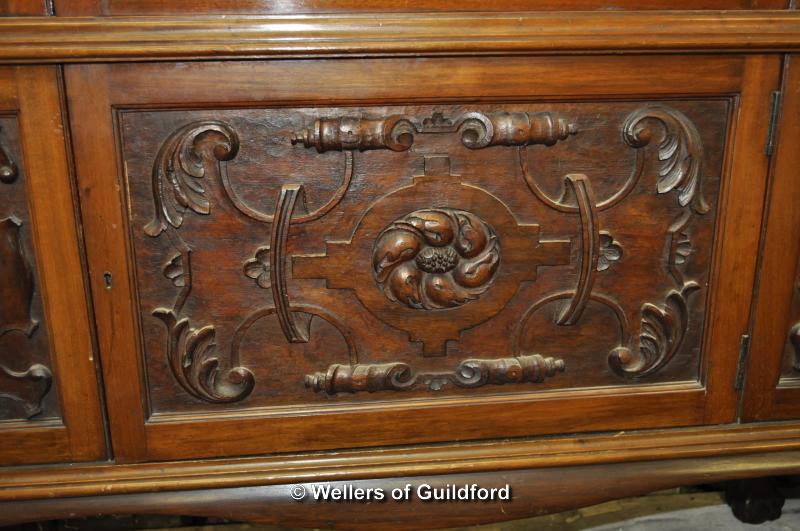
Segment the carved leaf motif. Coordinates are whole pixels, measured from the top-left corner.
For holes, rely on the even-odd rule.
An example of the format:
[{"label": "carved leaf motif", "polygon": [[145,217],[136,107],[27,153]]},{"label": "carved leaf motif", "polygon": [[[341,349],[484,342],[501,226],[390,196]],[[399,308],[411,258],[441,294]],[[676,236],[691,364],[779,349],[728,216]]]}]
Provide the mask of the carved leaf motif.
[{"label": "carved leaf motif", "polygon": [[701,187],[702,167],[704,156],[702,141],[696,128],[689,118],[679,111],[665,106],[656,105],[641,108],[629,115],[623,126],[623,139],[629,146],[639,149],[648,145],[655,134],[648,124],[655,123],[662,129],[662,135],[658,147],[658,159],[661,163],[657,185],[657,192],[663,194],[674,190],[678,192],[678,201],[681,206],[691,205],[694,211],[700,214],[706,213],[709,209],[703,197]]},{"label": "carved leaf motif", "polygon": [[207,158],[212,157],[218,161],[232,160],[238,152],[239,146],[238,136],[231,126],[223,122],[215,121],[203,121],[190,124],[176,131],[164,142],[155,160],[152,175],[153,198],[155,205],[155,214],[153,220],[144,228],[147,235],[155,237],[159,235],[170,226],[177,228],[181,227],[186,210],[205,215],[210,214],[210,205],[205,193],[202,181],[205,174],[205,165]]},{"label": "carved leaf motif", "polygon": [[166,264],[163,270],[164,276],[171,281],[175,287],[185,287],[187,284],[187,274],[184,267],[184,256],[182,253],[178,253]]},{"label": "carved leaf motif", "polygon": [[11,217],[0,221],[0,278],[0,336],[12,331],[20,331],[30,336],[36,328],[38,323],[31,317],[31,308],[34,292],[34,271],[24,251],[20,237],[21,222],[17,218]]},{"label": "carved leaf motif", "polygon": [[152,313],[165,324],[169,335],[167,353],[169,364],[174,376],[182,387],[193,396],[204,401],[216,403],[226,403],[239,401],[247,397],[253,389],[255,382],[254,375],[245,367],[237,366],[227,369],[222,368],[219,358],[215,355],[216,345],[215,340],[216,332],[213,326],[207,326],[200,329],[191,328],[188,319],[184,318],[179,320],[171,310],[159,309]]},{"label": "carved leaf motif", "polygon": [[621,259],[623,252],[621,245],[616,241],[614,240],[612,235],[605,231],[600,231],[600,253],[598,258],[597,269],[598,272],[606,270],[610,267],[612,262],[615,262]]},{"label": "carved leaf motif", "polygon": [[255,280],[257,285],[264,289],[270,289],[271,285],[270,278],[270,246],[264,246],[257,250],[254,258],[247,261],[244,265],[244,274],[248,277]]},{"label": "carved leaf motif", "polygon": [[15,380],[26,380],[34,384],[38,383],[39,385],[35,387],[31,386],[30,391],[33,396],[29,398],[7,392],[0,390],[0,399],[8,399],[20,403],[24,410],[24,418],[29,419],[41,413],[42,409],[42,401],[49,391],[52,384],[52,374],[48,367],[38,363],[32,365],[25,371],[15,371],[0,365],[0,376],[4,376]]},{"label": "carved leaf motif", "polygon": [[667,295],[664,308],[650,303],[644,304],[641,309],[642,317],[638,351],[634,352],[626,347],[619,347],[609,354],[609,365],[613,372],[620,376],[628,378],[640,378],[656,372],[670,361],[680,348],[688,327],[688,312],[687,303],[689,295],[701,288],[696,282],[691,281],[684,284],[680,291],[673,290]]}]

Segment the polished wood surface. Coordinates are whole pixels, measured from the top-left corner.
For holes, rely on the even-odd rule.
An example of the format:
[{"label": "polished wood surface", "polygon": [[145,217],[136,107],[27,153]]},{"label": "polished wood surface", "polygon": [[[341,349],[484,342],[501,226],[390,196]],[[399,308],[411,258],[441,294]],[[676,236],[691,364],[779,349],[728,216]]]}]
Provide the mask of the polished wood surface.
[{"label": "polished wood surface", "polygon": [[[93,498],[69,498],[48,501],[0,502],[0,524],[74,516],[129,513],[197,515],[282,525],[344,529],[371,529],[389,526],[393,529],[427,529],[471,525],[509,520],[551,513],[682,485],[784,474],[796,474],[800,469],[800,452],[777,452],[750,456],[698,458],[516,471],[504,473],[471,473],[416,477],[400,475],[391,479],[325,483],[315,479],[294,484],[228,489],[101,496]],[[511,499],[479,502],[448,502],[422,501],[415,493],[422,484],[437,489],[470,484],[499,489],[508,485]],[[384,489],[386,500],[378,502],[316,502],[311,500],[313,488]],[[411,495],[409,501],[394,501],[390,498],[392,489],[405,489],[408,484]],[[308,493],[302,502],[293,501],[290,493],[300,485]]]},{"label": "polished wood surface", "polygon": [[464,0],[457,2],[446,0],[403,0],[399,1],[373,0],[206,0],[199,1],[173,0],[55,0],[55,8],[59,14],[67,16],[182,15],[189,9],[205,13],[232,14],[288,14],[311,13],[370,12],[376,13],[422,11],[499,11],[504,12],[529,11],[624,10],[692,9],[697,10],[734,9],[784,9],[789,5],[787,0],[619,0],[508,0],[495,5],[477,0]]},{"label": "polished wood surface", "polygon": [[800,449],[800,431],[793,423],[763,423],[765,424],[634,431],[591,435],[551,437],[525,440],[492,440],[469,443],[457,443],[280,455],[261,457],[128,464],[102,463],[33,469],[0,469],[0,500],[7,501],[36,499],[50,497],[86,497],[110,494],[284,484],[309,481],[336,481],[475,472],[498,472],[634,462],[654,462],[671,459],[710,458],[717,456],[753,455],[764,452],[791,452]]},{"label": "polished wood surface", "polygon": [[775,148],[776,154],[771,181],[769,211],[766,219],[753,332],[742,415],[748,420],[783,419],[796,418],[800,413],[800,336],[800,269],[800,240],[797,236],[800,231],[800,213],[794,206],[800,190],[796,168],[800,158],[792,144],[800,133],[800,67],[798,55],[787,56],[782,94],[782,117]]},{"label": "polished wood surface", "polygon": [[[796,180],[800,77],[793,54],[800,44],[800,14],[784,0],[512,2],[486,8],[471,1],[270,0],[56,0],[51,3],[15,0],[0,7],[0,64],[0,81],[0,368],[0,522],[132,511],[218,516],[291,525],[418,528],[500,521],[701,481],[745,478],[800,471],[797,370],[800,348]],[[510,504],[375,504],[359,506],[291,502],[291,485],[347,481],[367,487],[476,480],[489,486],[515,483]]]},{"label": "polished wood surface", "polygon": [[800,13],[796,11],[759,11],[738,12],[700,11],[533,13],[508,14],[478,13],[427,14],[423,13],[386,14],[378,18],[368,14],[245,17],[219,16],[76,18],[61,17],[0,19],[0,61],[9,63],[138,61],[176,59],[201,59],[333,56],[468,55],[538,53],[587,53],[650,52],[663,53],[708,51],[729,52],[776,52],[796,50],[800,44]]},{"label": "polished wood surface", "polygon": [[[5,326],[0,345],[1,364],[28,377],[23,394],[48,392],[39,412],[39,395],[26,396],[25,401],[32,408],[22,415],[19,409],[5,409],[9,383],[3,379],[2,415],[10,420],[0,424],[3,442],[0,459],[5,465],[102,459],[106,455],[105,441],[86,293],[67,149],[64,136],[62,95],[58,68],[52,67],[20,68],[3,68],[0,72],[9,91],[3,95],[5,115],[18,124],[4,124],[3,134],[17,132],[17,140],[4,146],[9,149],[7,155],[16,160],[17,176],[5,173],[1,183],[4,199],[3,209],[12,208],[10,221],[3,226],[24,228],[23,233],[3,231],[3,293],[10,296],[6,289],[25,292],[25,300],[33,303],[24,333]],[[3,302],[3,323],[28,307],[14,297]],[[24,254],[7,256],[5,249],[14,233],[25,240]],[[25,358],[28,349],[18,341],[26,341],[34,340],[34,365],[24,369],[20,359],[7,359],[12,356]],[[25,275],[19,274],[17,263],[22,259],[30,267]],[[55,382],[52,390],[41,387],[51,379]],[[16,207],[25,208],[26,202],[30,210],[26,213]]]},{"label": "polished wood surface", "polygon": [[[755,251],[746,251],[750,238],[711,238],[713,207],[719,202],[756,234],[761,204],[745,200],[766,172],[767,158],[751,156],[767,127],[760,119],[779,74],[777,58],[750,56],[746,58],[645,58],[383,60],[365,72],[365,61],[228,63],[198,65],[78,66],[67,68],[67,88],[73,112],[93,119],[72,123],[83,208],[104,215],[85,221],[90,268],[102,351],[115,361],[104,365],[115,454],[119,460],[167,459],[575,431],[729,422],[735,417],[734,367],[711,359],[735,359],[750,293],[746,280],[755,267]],[[386,227],[411,212],[450,205],[478,209],[462,216],[480,230],[498,232],[501,269],[476,282],[475,299],[441,317],[410,306],[372,275],[373,246]],[[352,155],[334,140],[302,129],[327,116],[382,116],[368,107],[345,110],[320,106],[320,102],[456,99],[478,92],[494,106],[379,107],[385,116],[409,116],[421,129],[401,137],[396,147]],[[596,182],[602,230],[569,203],[546,205],[560,193],[558,178],[540,185],[535,175],[594,170],[599,162],[605,170]],[[660,195],[654,191],[658,160],[645,165],[647,177],[630,189],[604,181],[606,175],[638,175],[631,147],[646,147],[644,123],[652,138],[679,138],[673,162],[666,156]],[[287,243],[260,223],[282,224],[273,207],[286,199],[280,191],[286,175],[308,188],[308,224],[292,230]],[[528,140],[490,136],[484,149],[470,130],[480,119],[496,121],[501,132],[509,110],[530,112]],[[507,213],[510,208],[527,223],[540,223],[539,278],[512,299],[520,283],[534,280],[518,257],[527,241],[513,236],[524,228]],[[522,144],[536,141],[534,114],[550,111],[564,118],[563,131],[533,147],[539,157],[514,162]],[[557,89],[561,100],[584,99],[597,90],[596,100],[572,105],[509,106],[507,98],[544,98]],[[674,99],[742,91],[731,105],[653,101],[650,92]],[[330,80],[311,96],[298,93],[293,75]],[[114,159],[103,155],[118,142],[126,173],[118,188],[107,186],[109,176],[120,174]],[[703,300],[710,295],[717,318],[706,331],[701,350]],[[657,225],[637,234],[627,222],[646,210]],[[601,301],[623,309],[619,322],[603,303],[586,306],[594,281]],[[545,340],[518,330],[517,348],[510,344],[523,314]],[[463,130],[443,120],[482,109]],[[504,70],[517,72],[518,84],[485,83]],[[285,295],[298,322],[281,321],[277,309]],[[485,374],[471,383],[461,379],[466,367],[446,376],[461,363]],[[416,392],[341,393],[387,387],[415,386]],[[657,87],[642,77],[641,66],[665,73]],[[627,119],[631,137],[614,148],[603,141],[623,132]],[[612,86],[616,97],[635,100],[626,104],[600,103]],[[265,248],[287,246],[285,257],[273,262]],[[715,281],[703,280],[716,244]],[[428,75],[444,67],[458,74],[435,82]],[[624,208],[616,229],[604,209]],[[297,109],[298,99],[314,110],[270,110],[264,103]],[[355,251],[336,251],[330,241],[350,242]],[[525,83],[547,70],[550,84]],[[196,178],[209,195],[185,189]],[[495,386],[515,378],[543,383]],[[568,327],[585,310],[588,320],[576,329]],[[578,80],[573,77],[576,65],[592,65]],[[709,292],[696,297],[693,282],[709,286]],[[747,126],[724,125],[729,112]],[[449,305],[454,298],[428,298],[430,304]],[[725,182],[721,196],[714,191],[716,174]],[[658,279],[649,272],[661,266],[671,272]],[[498,163],[493,151],[507,152],[508,163]],[[357,169],[347,190],[348,161]],[[315,265],[344,252],[332,266]],[[568,358],[560,344],[583,353]],[[691,239],[692,258],[679,254]],[[223,110],[232,103],[256,111]],[[634,188],[638,203],[621,199]],[[418,180],[425,193],[404,188]],[[551,305],[537,316],[536,300]],[[225,85],[205,84],[205,79],[226,79]],[[112,289],[105,289],[106,273],[115,278]],[[497,322],[475,327],[501,311]],[[495,335],[494,327],[510,330],[507,337]],[[541,356],[514,360],[522,351]],[[422,94],[415,79],[429,79]],[[348,265],[355,283],[340,274]],[[239,150],[248,164],[236,168]],[[165,81],[154,91],[149,79]]]},{"label": "polished wood surface", "polygon": [[52,3],[47,0],[6,0],[0,4],[0,17],[5,16],[40,16],[52,14]]}]

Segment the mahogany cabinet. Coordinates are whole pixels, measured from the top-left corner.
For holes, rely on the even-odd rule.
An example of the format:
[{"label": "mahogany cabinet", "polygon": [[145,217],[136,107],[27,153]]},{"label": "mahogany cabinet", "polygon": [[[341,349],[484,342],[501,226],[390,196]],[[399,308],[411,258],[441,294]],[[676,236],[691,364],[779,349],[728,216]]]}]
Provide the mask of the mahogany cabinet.
[{"label": "mahogany cabinet", "polygon": [[[541,3],[533,13],[523,1],[504,8],[519,13],[472,13],[473,4],[352,2],[203,2],[186,18],[187,2],[55,1],[50,17],[0,19],[0,124],[2,300],[0,355],[0,523],[113,512],[183,513],[312,526],[427,528],[503,520],[696,482],[796,473],[800,468],[800,226],[797,141],[800,137],[800,16],[781,2],[710,0],[688,6],[649,1]],[[513,485],[511,504],[380,504],[370,508],[292,501],[292,486],[325,482],[384,488],[407,483]]]}]

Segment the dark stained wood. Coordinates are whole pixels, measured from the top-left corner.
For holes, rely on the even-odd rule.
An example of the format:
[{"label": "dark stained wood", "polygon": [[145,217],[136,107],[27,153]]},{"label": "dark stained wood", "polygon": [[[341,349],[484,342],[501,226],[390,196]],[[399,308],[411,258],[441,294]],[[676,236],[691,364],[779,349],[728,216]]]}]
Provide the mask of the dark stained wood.
[{"label": "dark stained wood", "polygon": [[[317,502],[307,499],[296,503],[289,493],[299,486],[289,484],[244,488],[146,494],[109,495],[92,498],[70,498],[46,501],[0,502],[0,523],[13,523],[76,516],[122,513],[200,515],[281,525],[343,529],[373,529],[389,526],[393,529],[424,529],[472,525],[516,519],[561,511],[677,486],[738,478],[797,473],[800,468],[800,452],[781,452],[746,456],[672,460],[515,471],[504,473],[473,473],[418,477],[400,476],[389,479],[355,481],[344,483],[303,482],[299,484],[312,497],[314,488],[326,487],[339,488],[384,489],[385,501]],[[487,488],[503,488],[508,484],[512,499],[481,502],[433,502],[420,500],[415,493],[422,484],[438,489],[451,485],[462,486],[472,484]],[[411,500],[399,502],[391,499],[392,489],[404,489],[410,485]]]},{"label": "dark stained wood", "polygon": [[26,168],[23,163],[19,126],[16,114],[8,114],[0,118],[0,144],[2,168],[0,174],[0,190],[4,199],[0,208],[0,260],[2,275],[0,279],[0,419],[7,421],[28,419],[34,423],[43,419],[54,420],[61,418],[57,390],[52,390],[52,356],[47,330],[48,323],[42,303],[42,279],[36,267],[40,259],[34,254],[36,233],[28,204],[30,185]]},{"label": "dark stained wood", "polygon": [[[17,171],[3,173],[3,218],[10,219],[4,226],[18,229],[11,232],[4,230],[3,277],[4,308],[0,354],[5,376],[12,375],[18,389],[9,389],[7,380],[2,378],[2,392],[25,396],[26,412],[22,414],[0,398],[4,418],[18,420],[3,423],[0,462],[5,465],[101,459],[106,453],[89,320],[70,175],[63,126],[63,112],[58,71],[54,66],[22,69],[3,69],[0,74],[4,81],[0,85],[14,93],[4,93],[0,100],[9,103],[2,124],[2,143],[8,159],[6,168],[12,160]],[[9,256],[7,245],[15,241],[22,246]],[[31,417],[26,423],[18,419]],[[4,306],[14,300],[15,306]]]},{"label": "dark stained wood", "polygon": [[800,226],[800,213],[794,205],[800,192],[796,169],[800,159],[793,145],[800,134],[800,126],[797,119],[800,113],[800,58],[793,54],[787,58],[782,94],[782,103],[770,190],[758,284],[758,298],[756,304],[742,416],[748,420],[797,418],[800,414],[800,372],[795,368],[798,364],[797,340],[794,336],[800,316],[800,241],[797,236]]},{"label": "dark stained wood", "polygon": [[100,15],[105,16],[161,14],[183,15],[189,10],[200,12],[227,14],[275,14],[359,12],[458,11],[529,11],[617,10],[690,9],[694,10],[713,9],[782,9],[788,5],[787,0],[697,0],[691,1],[641,0],[515,0],[494,4],[476,0],[453,2],[449,0],[404,0],[398,1],[370,0],[205,0],[200,2],[181,0],[55,0],[57,14],[74,16]]},{"label": "dark stained wood", "polygon": [[[96,119],[73,124],[83,209],[103,215],[86,221],[88,251],[102,352],[114,361],[104,365],[115,449],[120,460],[181,458],[504,436],[725,422],[734,419],[736,395],[729,390],[736,367],[708,360],[736,358],[739,336],[729,337],[748,308],[754,253],[723,249],[710,268],[717,204],[755,226],[760,215],[758,176],[766,171],[766,160],[751,156],[767,126],[756,119],[779,72],[776,57],[718,58],[418,59],[67,67],[68,91],[73,112]],[[458,281],[457,261],[490,258],[485,274]],[[107,185],[108,176],[121,173],[107,152],[117,143],[125,172],[118,189]],[[388,289],[394,270],[423,277]],[[721,319],[704,334],[707,297]],[[282,201],[290,185],[305,198]],[[410,239],[390,231],[399,224],[409,226]],[[469,248],[461,244],[462,224],[469,224]],[[298,78],[328,81],[297,87]],[[490,81],[514,71],[507,84]],[[113,287],[106,290],[104,274],[112,273]],[[455,75],[429,77],[444,68]],[[164,81],[154,91],[149,79]],[[649,68],[659,84],[643,75]]]},{"label": "dark stained wood", "polygon": [[800,12],[788,10],[761,10],[757,11],[699,11],[546,12],[514,14],[484,13],[388,13],[378,17],[366,14],[271,16],[118,17],[100,18],[81,17],[17,18],[0,19],[0,61],[13,63],[126,61],[258,58],[423,56],[509,54],[664,53],[710,51],[734,53],[785,52],[797,50],[800,45]]},{"label": "dark stained wood", "polygon": [[[192,514],[305,526],[412,529],[474,524],[529,516],[695,482],[800,472],[800,270],[796,181],[800,75],[788,54],[800,47],[800,14],[784,0],[579,0],[499,3],[360,0],[55,0],[55,17],[0,18],[0,62],[24,64],[0,71],[0,523],[125,511]],[[501,503],[296,503],[289,496],[292,485],[347,481],[365,488],[470,482],[486,487],[511,485],[515,499]],[[765,153],[773,90],[784,90],[775,154]],[[736,388],[741,337],[753,337],[744,391]],[[33,13],[46,4],[17,0],[0,5],[0,15]],[[785,419],[790,421],[735,424],[739,405],[745,420]],[[108,414],[108,450],[101,413]]]}]

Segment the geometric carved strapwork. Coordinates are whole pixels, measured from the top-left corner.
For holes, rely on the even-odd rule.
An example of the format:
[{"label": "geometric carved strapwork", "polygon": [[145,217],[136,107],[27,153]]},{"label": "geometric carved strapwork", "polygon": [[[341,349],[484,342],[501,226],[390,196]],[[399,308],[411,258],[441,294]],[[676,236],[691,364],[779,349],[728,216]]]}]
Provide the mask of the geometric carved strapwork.
[{"label": "geometric carved strapwork", "polygon": [[[191,397],[212,403],[320,400],[327,396],[390,391],[476,393],[495,385],[514,390],[532,382],[543,387],[597,385],[687,377],[697,364],[710,260],[710,249],[719,178],[704,168],[720,168],[726,121],[714,122],[710,157],[690,115],[724,116],[727,103],[714,102],[715,113],[698,112],[709,102],[669,105],[630,102],[609,104],[609,110],[593,113],[591,103],[563,105],[564,112],[512,104],[513,109],[415,106],[367,110],[263,110],[220,111],[191,121],[174,121],[151,166],[149,194],[135,176],[130,183],[134,216],[149,238],[136,239],[136,246],[148,245],[139,267],[149,273],[157,263],[175,301],[165,303],[159,289],[144,288],[146,303],[168,332],[146,344],[160,350],[172,377]],[[160,368],[152,361],[151,376],[157,379]],[[153,281],[140,277],[140,288]],[[156,394],[169,383],[161,379]]]}]

